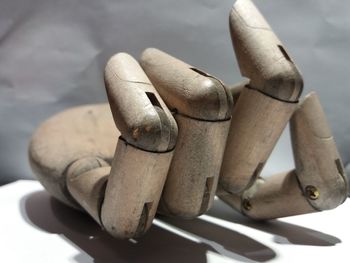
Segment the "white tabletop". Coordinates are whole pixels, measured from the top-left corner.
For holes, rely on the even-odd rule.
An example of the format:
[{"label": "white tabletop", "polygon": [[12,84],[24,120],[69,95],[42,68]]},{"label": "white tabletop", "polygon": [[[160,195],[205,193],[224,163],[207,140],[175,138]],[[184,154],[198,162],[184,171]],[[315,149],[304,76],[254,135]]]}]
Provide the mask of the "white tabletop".
[{"label": "white tabletop", "polygon": [[111,262],[265,262],[331,262],[335,261],[349,262],[347,258],[350,247],[350,232],[348,228],[350,220],[350,201],[334,210],[320,213],[298,216],[262,223],[253,222],[239,215],[220,201],[216,201],[213,209],[208,213],[194,220],[185,220],[162,218],[155,219],[153,226],[144,237],[134,240],[116,240],[101,230],[88,216],[67,207],[50,197],[37,181],[19,181],[0,187],[0,252],[0,262],[4,263],[11,262],[61,262],[94,262],[98,263]]}]

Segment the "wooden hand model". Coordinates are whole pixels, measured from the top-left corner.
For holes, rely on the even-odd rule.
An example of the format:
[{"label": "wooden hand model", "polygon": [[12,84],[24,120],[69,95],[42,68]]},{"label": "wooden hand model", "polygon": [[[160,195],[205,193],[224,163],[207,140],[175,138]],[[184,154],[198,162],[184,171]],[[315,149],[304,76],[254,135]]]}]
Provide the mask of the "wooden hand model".
[{"label": "wooden hand model", "polygon": [[[303,80],[295,64],[262,16],[250,0],[237,0],[230,15],[230,28],[234,47],[241,72],[249,81],[230,89],[222,81],[157,49],[145,49],[139,63],[128,54],[122,53],[116,54],[108,61],[105,71],[105,84],[110,104],[88,105],[69,109],[54,116],[42,124],[33,136],[29,151],[31,167],[43,186],[57,199],[72,207],[85,210],[99,224],[112,235],[119,238],[129,238],[142,235],[151,225],[156,212],[171,216],[193,218],[205,212],[211,207],[215,194],[234,208],[255,219],[267,219],[332,209],[344,202],[347,196],[347,179],[335,144],[317,96],[312,92],[300,103],[299,98],[303,88]],[[295,164],[295,170],[264,178],[259,177],[264,165],[289,120],[290,124]]]}]

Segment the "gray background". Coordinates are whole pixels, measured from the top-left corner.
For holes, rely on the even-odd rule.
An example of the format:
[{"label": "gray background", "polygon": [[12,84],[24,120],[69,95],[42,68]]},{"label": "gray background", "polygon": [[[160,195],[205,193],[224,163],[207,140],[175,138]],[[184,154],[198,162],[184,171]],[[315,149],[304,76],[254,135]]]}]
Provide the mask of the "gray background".
[{"label": "gray background", "polygon": [[[108,58],[114,53],[124,51],[138,57],[143,49],[151,46],[159,48],[222,79],[226,83],[231,84],[241,80],[232,49],[228,28],[228,13],[234,1],[194,0],[154,0],[150,1],[132,0],[1,0],[0,5],[0,172],[0,184],[22,178],[33,178],[27,160],[27,147],[29,139],[35,128],[49,116],[70,106],[106,101],[102,75],[104,66]],[[350,1],[340,0],[264,0],[256,3],[279,36],[303,73],[305,80],[305,91],[317,90],[332,128],[345,164],[350,161],[350,124],[348,118],[350,95],[348,85],[350,77],[348,66],[350,55],[348,48],[350,44]],[[264,172],[266,174],[293,167],[288,133],[285,132]]]}]

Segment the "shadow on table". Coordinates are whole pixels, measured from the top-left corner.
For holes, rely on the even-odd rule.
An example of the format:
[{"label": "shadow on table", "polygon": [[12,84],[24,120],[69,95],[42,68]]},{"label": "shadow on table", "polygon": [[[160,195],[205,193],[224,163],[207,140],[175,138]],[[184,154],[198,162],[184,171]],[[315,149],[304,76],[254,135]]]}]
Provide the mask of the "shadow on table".
[{"label": "shadow on table", "polygon": [[[73,259],[80,263],[86,262],[90,259],[86,254],[93,258],[95,263],[116,262],[206,262],[208,251],[228,257],[243,262],[265,262],[276,257],[276,253],[270,248],[249,237],[230,229],[206,221],[199,218],[192,220],[185,220],[161,217],[157,219],[145,236],[134,240],[117,240],[104,231],[89,217],[85,214],[67,207],[49,196],[45,191],[39,191],[24,197],[21,202],[21,211],[24,218],[33,226],[50,233],[60,234],[75,246],[85,252],[78,255]],[[288,243],[308,245],[329,246],[340,242],[338,238],[309,229],[275,220],[269,223],[259,223],[249,220],[233,211],[220,201],[216,202],[215,207],[209,211],[209,215],[258,229],[275,235],[275,241],[279,243]]]},{"label": "shadow on table", "polygon": [[215,205],[207,212],[207,216],[208,215],[231,222],[245,225],[267,233],[274,234],[274,242],[281,244],[309,245],[314,246],[333,246],[338,243],[342,243],[340,239],[334,236],[323,233],[322,232],[288,223],[275,219],[276,220],[262,221],[255,221],[248,218],[239,213],[231,208],[223,202],[219,200],[215,200]]},{"label": "shadow on table", "polygon": [[[21,212],[26,221],[35,227],[48,232],[60,234],[70,242],[93,258],[95,263],[116,262],[207,262],[207,251],[226,256],[242,262],[264,262],[270,260],[276,256],[275,252],[266,246],[248,237],[229,229],[198,219],[189,221],[177,219],[170,219],[178,228],[158,218],[146,235],[136,240],[117,240],[104,231],[89,217],[85,214],[70,208],[53,199],[44,191],[39,191],[24,197],[21,202]],[[85,262],[89,260],[84,252],[74,257],[77,262]],[[180,228],[182,224],[186,231]]]}]

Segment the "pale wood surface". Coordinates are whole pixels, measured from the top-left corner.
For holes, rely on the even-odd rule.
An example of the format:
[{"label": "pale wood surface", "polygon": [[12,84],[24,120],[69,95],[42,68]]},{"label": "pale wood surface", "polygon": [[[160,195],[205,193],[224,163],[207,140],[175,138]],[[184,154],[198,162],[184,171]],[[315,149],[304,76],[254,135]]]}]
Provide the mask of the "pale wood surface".
[{"label": "pale wood surface", "polygon": [[252,184],[259,175],[264,165],[271,153],[288,121],[297,105],[296,103],[289,103],[280,101],[265,95],[258,91],[245,87],[240,94],[238,101],[233,110],[230,128],[220,175],[220,183],[225,190],[234,193],[238,193],[243,191]]},{"label": "pale wood surface", "polygon": [[315,93],[310,93],[305,98],[293,116],[290,122],[292,143],[297,175],[305,193],[308,186],[316,187],[319,194],[318,198],[314,200],[309,199],[310,204],[317,210],[322,210],[331,209],[341,204],[346,199],[348,190],[348,184],[343,165],[336,146],[332,133],[328,124],[323,110],[319,100]]},{"label": "pale wood surface", "polygon": [[51,194],[61,201],[69,205],[77,207],[76,202],[71,198],[66,186],[66,170],[75,160],[83,159],[87,157],[98,158],[110,163],[114,155],[115,146],[120,133],[116,128],[108,104],[102,104],[98,105],[87,105],[69,109],[52,117],[43,123],[36,131],[32,137],[28,152],[31,166],[35,175]]},{"label": "pale wood surface", "polygon": [[278,99],[286,101],[298,101],[300,95],[303,89],[303,79],[297,67],[281,42],[270,27],[260,12],[256,7],[251,0],[237,0],[233,6],[230,15],[229,22],[232,41],[237,59],[242,75],[250,79],[250,86]]}]

